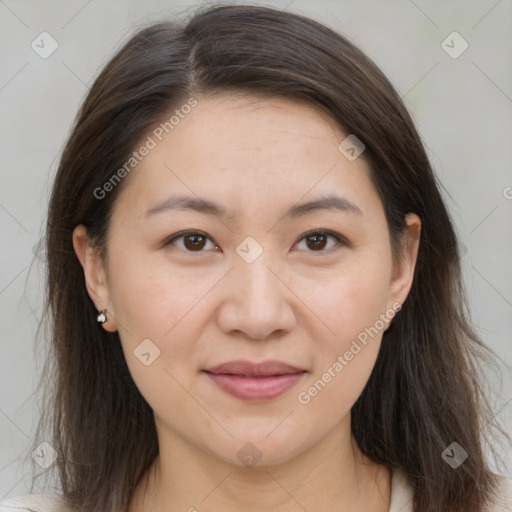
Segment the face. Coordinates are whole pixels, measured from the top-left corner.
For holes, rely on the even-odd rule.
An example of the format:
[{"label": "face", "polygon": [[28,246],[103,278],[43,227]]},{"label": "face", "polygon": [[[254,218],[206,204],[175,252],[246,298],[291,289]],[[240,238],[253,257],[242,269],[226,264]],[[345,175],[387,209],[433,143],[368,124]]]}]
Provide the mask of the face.
[{"label": "face", "polygon": [[[261,458],[259,464],[277,464],[308,450],[350,420],[350,410],[366,384],[377,357],[383,332],[411,288],[420,222],[413,214],[408,215],[405,245],[409,257],[394,269],[384,210],[362,155],[351,162],[337,147],[349,134],[343,133],[333,120],[307,105],[290,100],[225,95],[196,97],[197,105],[164,136],[148,133],[155,145],[130,174],[113,212],[107,245],[108,261],[96,260],[79,227],[74,234],[75,248],[85,270],[88,289],[98,309],[107,308],[107,328],[118,330],[126,360],[137,387],[154,411],[160,438],[164,431],[191,446],[225,461],[242,466],[244,452]],[[213,375],[206,371],[229,361],[259,362],[280,361],[296,370],[270,369],[271,377]],[[212,203],[194,210],[176,196]],[[329,196],[331,200],[308,207],[300,206]],[[230,370],[243,375],[251,370],[240,366]]]}]

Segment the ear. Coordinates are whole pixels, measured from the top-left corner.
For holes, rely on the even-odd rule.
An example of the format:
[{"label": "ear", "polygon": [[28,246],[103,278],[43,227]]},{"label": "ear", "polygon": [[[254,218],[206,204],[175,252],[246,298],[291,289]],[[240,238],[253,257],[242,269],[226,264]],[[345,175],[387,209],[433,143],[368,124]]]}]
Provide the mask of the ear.
[{"label": "ear", "polygon": [[391,308],[393,304],[399,303],[401,306],[405,301],[412,285],[419,247],[421,228],[421,220],[415,213],[408,213],[405,218],[406,225],[402,240],[401,248],[399,256],[399,260],[394,267],[390,287],[389,303],[387,307]]},{"label": "ear", "polygon": [[106,274],[103,261],[97,251],[91,244],[87,235],[87,229],[82,225],[78,225],[73,232],[73,246],[76,254],[83,268],[87,292],[94,303],[98,311],[106,309],[106,313],[107,321],[101,325],[106,331],[113,332],[117,331],[117,325],[114,318],[115,314],[110,299],[109,289],[106,278]]}]

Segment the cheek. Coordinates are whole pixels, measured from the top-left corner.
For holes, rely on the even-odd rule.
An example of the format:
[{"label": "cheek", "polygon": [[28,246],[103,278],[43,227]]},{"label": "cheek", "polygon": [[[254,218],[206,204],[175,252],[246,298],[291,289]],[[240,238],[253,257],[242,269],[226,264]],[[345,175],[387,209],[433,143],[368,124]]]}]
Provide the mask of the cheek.
[{"label": "cheek", "polygon": [[389,295],[389,267],[379,262],[370,263],[366,260],[354,258],[354,262],[349,262],[341,271],[314,277],[314,279],[302,280],[294,280],[295,290],[298,296],[305,298],[305,302],[313,314],[310,318],[316,318],[321,329],[326,332],[326,336],[317,338],[317,344],[324,343],[326,348],[340,349],[367,328],[373,326],[381,314],[385,312]]},{"label": "cheek", "polygon": [[377,262],[363,264],[359,259],[358,268],[353,267],[345,273],[340,273],[335,280],[330,280],[307,295],[310,308],[321,321],[314,320],[318,327],[312,327],[315,343],[315,361],[313,373],[301,390],[304,394],[298,399],[299,403],[323,410],[323,414],[332,414],[333,421],[343,412],[348,412],[362,391],[370,375],[378,355],[383,331],[385,325],[381,318],[386,312],[389,290],[389,268]]},{"label": "cheek", "polygon": [[117,285],[111,297],[119,323],[124,326],[118,330],[124,354],[129,370],[137,387],[153,410],[166,411],[184,400],[182,385],[188,388],[194,376],[188,363],[193,360],[197,342],[201,334],[200,316],[205,313],[201,310],[201,298],[208,289],[208,283],[195,287],[186,287],[179,277],[164,274],[156,269],[134,265],[127,261],[122,270],[115,275]]},{"label": "cheek", "polygon": [[133,255],[122,259],[118,258],[121,263],[113,268],[112,273],[111,299],[117,319],[121,322],[128,337],[135,340],[141,338],[153,338],[161,340],[171,337],[177,326],[189,322],[189,315],[194,314],[196,308],[218,278],[213,272],[194,275],[168,263],[160,258]]},{"label": "cheek", "polygon": [[[128,258],[112,272],[112,288],[111,299],[115,310],[116,318],[123,327],[118,330],[128,367],[137,386],[148,402],[163,397],[171,401],[184,392],[177,382],[189,388],[195,377],[197,369],[194,365],[202,338],[205,323],[212,314],[209,298],[211,292],[215,292],[215,284],[220,281],[226,270],[212,271],[203,271],[172,268],[165,260],[152,263],[149,257],[142,265],[142,258],[132,257]],[[143,364],[154,359],[148,367]],[[149,357],[140,355],[150,353]]]}]

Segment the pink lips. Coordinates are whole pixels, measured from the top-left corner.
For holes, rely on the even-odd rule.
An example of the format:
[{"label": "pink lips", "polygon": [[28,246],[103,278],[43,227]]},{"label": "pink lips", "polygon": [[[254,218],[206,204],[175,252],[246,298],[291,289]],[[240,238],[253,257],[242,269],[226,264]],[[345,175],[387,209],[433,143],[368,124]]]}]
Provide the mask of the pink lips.
[{"label": "pink lips", "polygon": [[232,396],[249,401],[263,401],[272,399],[282,394],[297,383],[307,372],[293,366],[277,361],[267,361],[260,363],[253,363],[246,361],[231,361],[205,371],[217,386]]}]

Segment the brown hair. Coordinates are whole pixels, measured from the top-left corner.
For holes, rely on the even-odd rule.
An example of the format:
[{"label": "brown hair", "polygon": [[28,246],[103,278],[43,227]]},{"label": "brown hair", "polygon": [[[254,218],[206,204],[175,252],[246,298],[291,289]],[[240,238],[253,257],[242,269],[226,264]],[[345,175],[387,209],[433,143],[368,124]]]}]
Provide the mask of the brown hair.
[{"label": "brown hair", "polygon": [[[126,183],[127,177],[100,201],[94,194],[120,168],[150,129],[190,95],[230,91],[299,99],[330,114],[347,134],[355,134],[366,146],[363,156],[371,169],[371,177],[383,203],[395,258],[406,213],[415,212],[423,223],[413,285],[402,309],[385,335],[372,375],[352,410],[352,432],[362,452],[374,461],[405,472],[415,491],[415,512],[480,512],[496,488],[496,477],[489,469],[483,451],[483,441],[494,421],[480,379],[480,360],[489,361],[490,350],[482,343],[469,323],[461,275],[457,238],[426,153],[409,113],[389,81],[370,59],[343,36],[310,19],[271,8],[238,5],[203,9],[184,24],[166,21],[139,30],[108,63],[93,84],[81,108],[63,153],[53,186],[47,222],[47,320],[51,328],[51,341],[45,373],[45,404],[37,435],[50,425],[52,434],[46,438],[60,455],[55,464],[62,489],[69,503],[85,512],[125,511],[136,485],[159,452],[152,410],[139,392],[128,370],[117,333],[107,333],[96,322],[97,311],[85,288],[83,270],[72,246],[72,231],[81,223],[106,258],[105,242],[113,205]],[[470,455],[455,471],[443,460],[442,451],[456,440]]]}]

